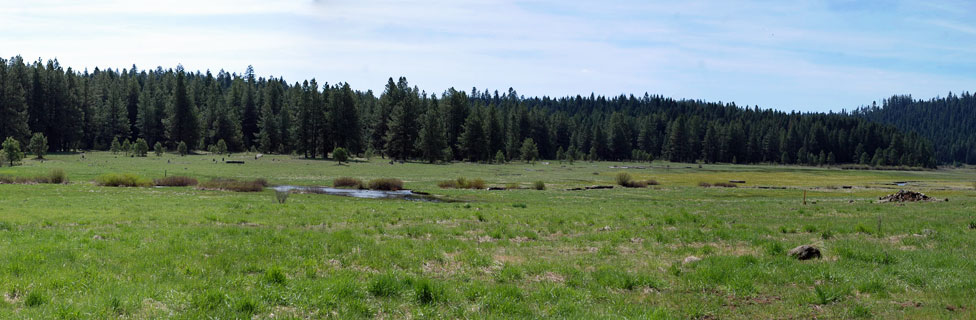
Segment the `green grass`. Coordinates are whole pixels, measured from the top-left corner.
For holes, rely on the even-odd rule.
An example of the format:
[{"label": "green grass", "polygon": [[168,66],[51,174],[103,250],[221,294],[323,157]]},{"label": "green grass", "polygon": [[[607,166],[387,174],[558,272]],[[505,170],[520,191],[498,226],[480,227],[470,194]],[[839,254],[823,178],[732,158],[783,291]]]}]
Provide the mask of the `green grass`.
[{"label": "green grass", "polygon": [[[615,184],[621,163],[530,164],[484,165],[463,163],[444,165],[412,163],[391,165],[382,159],[345,163],[277,156],[234,155],[243,165],[213,163],[211,155],[131,158],[91,152],[83,159],[78,155],[50,155],[46,162],[26,160],[24,166],[0,168],[0,176],[36,177],[61,167],[71,183],[0,186],[0,318],[103,318],[107,319],[282,318],[635,318],[666,319],[701,318],[972,318],[976,299],[976,231],[969,227],[976,219],[976,192],[969,186],[976,173],[961,169],[930,171],[846,171],[829,168],[682,164],[655,162],[650,169],[626,169],[631,178],[661,182],[647,188],[564,191],[574,187]],[[445,203],[361,199],[295,192],[284,205],[276,202],[274,190],[244,193],[181,187],[153,188],[116,188],[96,186],[94,179],[109,173],[129,173],[149,180],[178,175],[205,181],[215,179],[268,180],[270,184],[328,185],[341,176],[367,181],[383,178],[402,179],[404,187],[464,201]],[[880,196],[897,191],[894,181],[911,181],[909,188],[949,202],[893,204],[873,202]],[[462,177],[480,177],[488,186],[529,185],[544,180],[545,190],[526,188],[495,191],[439,188],[437,183]],[[820,247],[824,258],[803,262],[787,258],[786,251],[803,243]],[[747,180],[737,188],[700,188],[698,181]],[[701,257],[701,262],[681,263],[688,256]]]}]

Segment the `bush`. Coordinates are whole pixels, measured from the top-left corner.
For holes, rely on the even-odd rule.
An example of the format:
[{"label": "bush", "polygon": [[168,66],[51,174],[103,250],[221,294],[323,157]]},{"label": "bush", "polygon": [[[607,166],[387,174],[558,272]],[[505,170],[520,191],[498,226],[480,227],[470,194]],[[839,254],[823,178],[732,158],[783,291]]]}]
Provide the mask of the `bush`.
[{"label": "bush", "polygon": [[655,180],[651,179],[642,181],[638,180],[633,180],[630,174],[625,172],[617,173],[616,180],[617,184],[625,187],[632,188],[644,188],[650,185],[658,185],[659,183]]},{"label": "bush", "polygon": [[455,188],[476,189],[486,189],[487,185],[485,181],[479,178],[477,179],[468,180],[462,177],[460,177],[455,180],[442,181],[438,183],[439,188],[451,189]]},{"label": "bush", "polygon": [[457,181],[455,180],[446,180],[448,181],[442,181],[437,183],[438,187],[445,189],[455,189],[460,187]]},{"label": "bush", "polygon": [[153,183],[157,186],[180,187],[190,186],[194,186],[198,184],[197,180],[193,178],[182,176],[172,176],[159,179],[155,179]]},{"label": "bush", "polygon": [[239,192],[261,192],[267,184],[263,179],[259,179],[251,181],[241,181],[229,179],[216,178],[200,184],[199,188],[206,190],[219,190]]},{"label": "bush", "polygon": [[712,187],[712,184],[705,182],[700,182],[699,181],[698,186],[701,187],[707,188]]},{"label": "bush", "polygon": [[48,177],[48,182],[54,184],[64,184],[68,183],[68,179],[64,170],[59,168],[51,170]]},{"label": "bush", "polygon": [[282,190],[275,190],[275,192],[276,202],[280,204],[285,204],[290,194],[289,190],[280,191]]},{"label": "bush", "polygon": [[358,179],[350,177],[342,177],[336,178],[333,182],[333,186],[336,188],[352,188],[361,189],[364,185],[362,181]]},{"label": "bush", "polygon": [[716,187],[737,188],[737,185],[733,183],[723,182],[718,182],[711,184]]},{"label": "bush", "polygon": [[474,179],[468,182],[467,186],[465,186],[469,189],[485,189],[487,188],[486,184],[484,180],[479,178],[480,179]]},{"label": "bush", "polygon": [[617,184],[623,186],[627,186],[632,180],[632,178],[630,174],[625,172],[621,172],[616,175],[616,180]]},{"label": "bush", "polygon": [[537,181],[533,183],[533,189],[538,190],[545,190],[546,188],[546,184],[542,181]]},{"label": "bush", "polygon": [[111,173],[102,175],[96,178],[96,184],[101,186],[122,187],[148,187],[152,186],[152,181],[148,179],[132,174],[119,174]]},{"label": "bush", "polygon": [[402,180],[397,179],[393,178],[382,178],[369,181],[369,189],[376,190],[392,191],[403,190],[403,184]]}]

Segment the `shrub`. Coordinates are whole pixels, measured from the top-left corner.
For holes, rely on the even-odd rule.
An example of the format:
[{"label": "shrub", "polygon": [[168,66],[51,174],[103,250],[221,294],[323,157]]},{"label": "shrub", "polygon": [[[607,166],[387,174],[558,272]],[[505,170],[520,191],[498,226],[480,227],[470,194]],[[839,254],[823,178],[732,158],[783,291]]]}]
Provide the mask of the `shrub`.
[{"label": "shrub", "polygon": [[279,190],[275,190],[275,194],[277,203],[282,204],[286,203],[287,199],[288,198],[290,194],[290,190],[283,190],[285,191]]},{"label": "shrub", "polygon": [[163,154],[164,150],[163,146],[160,142],[156,142],[154,145],[154,152],[157,157],[161,156]]},{"label": "shrub", "polygon": [[448,180],[446,181],[442,181],[437,183],[438,187],[445,189],[455,189],[460,187],[456,180]]},{"label": "shrub", "polygon": [[633,179],[630,174],[625,172],[617,173],[616,180],[617,184],[625,187],[632,188],[643,188],[649,185],[658,185],[659,183],[655,180],[646,180],[642,181]]},{"label": "shrub", "polygon": [[121,174],[111,173],[102,175],[96,178],[96,184],[101,186],[122,187],[148,187],[152,185],[152,181],[148,179],[132,174]]},{"label": "shrub", "polygon": [[376,190],[392,191],[403,190],[403,183],[401,180],[393,178],[381,178],[369,181],[369,189]]},{"label": "shrub", "polygon": [[194,186],[198,184],[197,180],[193,178],[182,176],[172,176],[159,179],[154,179],[154,184],[157,186],[180,187],[190,186]]},{"label": "shrub", "polygon": [[625,172],[621,172],[616,175],[616,180],[617,184],[623,186],[627,186],[632,180],[632,178],[630,174]]},{"label": "shrub", "polygon": [[186,156],[188,153],[189,152],[188,147],[186,143],[181,141],[178,145],[177,148],[177,150],[181,157],[182,156]]},{"label": "shrub", "polygon": [[261,179],[250,181],[241,181],[229,179],[216,178],[200,184],[199,188],[206,190],[219,190],[239,192],[262,192],[267,183]]},{"label": "shrub", "polygon": [[468,182],[468,183],[465,187],[469,189],[486,189],[487,187],[485,182],[483,179],[477,178],[479,179],[474,179]]},{"label": "shrub", "polygon": [[537,181],[533,183],[533,189],[538,190],[545,190],[546,188],[546,184],[542,181]]},{"label": "shrub", "polygon": [[342,177],[336,178],[333,182],[333,186],[336,188],[352,188],[361,189],[364,185],[362,181],[358,179],[350,177]]},{"label": "shrub", "polygon": [[64,170],[59,168],[51,170],[47,178],[49,183],[56,184],[64,184],[68,183],[68,179]]},{"label": "shrub", "polygon": [[723,182],[718,182],[711,184],[716,187],[737,188],[737,185],[733,183]]}]

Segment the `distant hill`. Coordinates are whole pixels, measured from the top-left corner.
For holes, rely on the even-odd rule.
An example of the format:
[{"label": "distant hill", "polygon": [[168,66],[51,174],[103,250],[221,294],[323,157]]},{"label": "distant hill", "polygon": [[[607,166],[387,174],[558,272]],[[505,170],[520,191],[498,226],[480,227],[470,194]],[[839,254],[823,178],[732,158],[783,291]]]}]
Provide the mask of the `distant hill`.
[{"label": "distant hill", "polygon": [[913,131],[931,140],[934,145],[936,160],[943,164],[957,163],[976,164],[976,96],[966,91],[961,95],[955,95],[951,93],[946,97],[927,100],[915,100],[909,95],[897,95],[883,101],[881,106],[874,105],[856,110],[853,115],[875,122],[894,125],[902,130]]}]

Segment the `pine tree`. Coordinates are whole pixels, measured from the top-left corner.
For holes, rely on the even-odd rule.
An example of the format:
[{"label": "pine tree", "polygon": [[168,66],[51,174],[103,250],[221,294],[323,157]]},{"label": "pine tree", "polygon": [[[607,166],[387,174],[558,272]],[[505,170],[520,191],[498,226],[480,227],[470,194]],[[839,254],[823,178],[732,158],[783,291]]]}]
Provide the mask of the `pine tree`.
[{"label": "pine tree", "polygon": [[180,155],[181,156],[186,156],[188,153],[189,152],[187,144],[185,142],[181,141],[178,145],[177,147],[177,151]]},{"label": "pine tree", "polygon": [[111,141],[110,150],[113,154],[114,154],[118,153],[122,149],[121,145],[118,140],[118,137],[116,137]]},{"label": "pine tree", "polygon": [[611,151],[610,159],[615,160],[622,160],[626,159],[631,155],[632,147],[631,143],[632,129],[622,113],[616,112],[611,116],[610,123],[611,130],[610,135],[610,147]]},{"label": "pine tree", "polygon": [[46,136],[42,133],[34,133],[32,137],[28,146],[28,150],[35,155],[35,159],[44,159],[44,156],[48,150],[48,140]]},{"label": "pine tree", "polygon": [[12,137],[7,137],[2,145],[2,153],[6,160],[9,164],[9,166],[13,166],[21,160],[24,156],[20,148],[20,144],[17,140]]},{"label": "pine tree", "polygon": [[333,138],[337,146],[346,148],[353,153],[358,153],[362,151],[362,128],[360,122],[360,117],[356,105],[356,98],[348,83],[344,83],[341,87],[336,88],[336,92],[333,96],[331,116],[333,122],[334,134]]},{"label": "pine tree", "polygon": [[144,139],[140,138],[139,137],[133,145],[133,153],[135,156],[142,157],[146,157],[149,149],[148,144]]},{"label": "pine tree", "polygon": [[154,145],[154,152],[157,157],[161,156],[164,152],[164,148],[162,144],[162,143],[157,141]]},{"label": "pine tree", "polygon": [[444,155],[444,149],[448,147],[443,127],[440,121],[441,117],[437,96],[432,96],[426,111],[423,116],[422,124],[418,142],[418,147],[422,158],[430,163],[435,163],[441,160],[445,160]]},{"label": "pine tree", "polygon": [[505,155],[502,150],[498,150],[495,155],[494,158],[494,163],[497,164],[503,164],[506,162],[506,158]]},{"label": "pine tree", "polygon": [[197,114],[189,98],[185,81],[185,74],[182,67],[178,67],[176,73],[176,83],[173,91],[171,107],[171,115],[169,119],[169,128],[168,135],[171,141],[175,143],[178,142],[186,144],[187,142],[194,143],[200,140],[199,123]]},{"label": "pine tree", "polygon": [[521,147],[520,152],[522,159],[527,163],[531,163],[537,160],[539,156],[539,152],[536,144],[532,138],[526,138],[523,142]]},{"label": "pine tree", "polygon": [[405,160],[413,156],[416,138],[419,133],[419,124],[417,120],[418,113],[417,108],[418,101],[417,90],[409,87],[405,78],[401,77],[397,84],[398,95],[402,98],[393,108],[389,116],[388,127],[386,142],[386,153],[395,159]]},{"label": "pine tree", "polygon": [[0,58],[0,137],[9,137],[19,141],[26,141],[29,135],[27,105],[25,97],[27,92],[23,86],[25,74],[25,69],[19,56],[10,61],[9,68],[7,62]]},{"label": "pine tree", "polygon": [[484,122],[480,110],[474,110],[464,122],[463,131],[459,140],[459,149],[465,159],[476,162],[479,162],[487,160],[488,155],[486,134],[484,132]]}]

